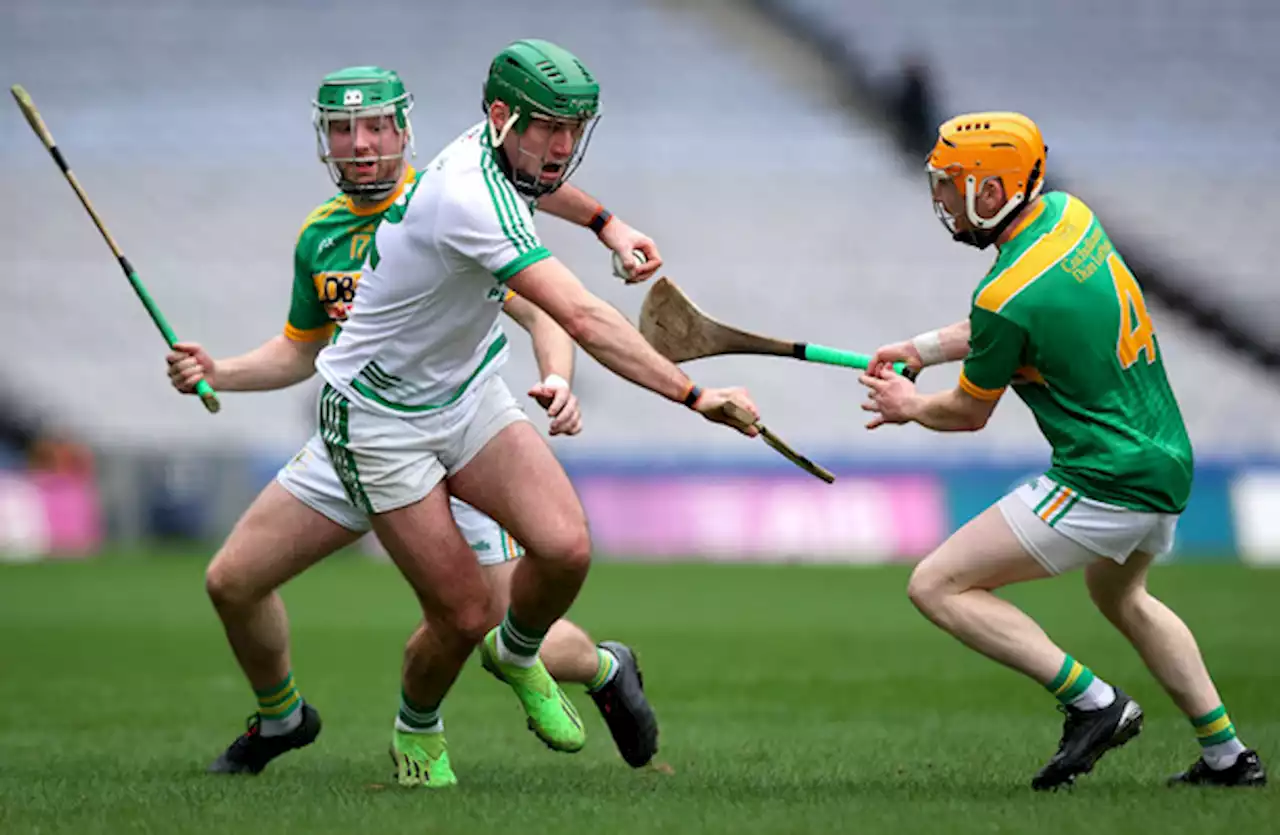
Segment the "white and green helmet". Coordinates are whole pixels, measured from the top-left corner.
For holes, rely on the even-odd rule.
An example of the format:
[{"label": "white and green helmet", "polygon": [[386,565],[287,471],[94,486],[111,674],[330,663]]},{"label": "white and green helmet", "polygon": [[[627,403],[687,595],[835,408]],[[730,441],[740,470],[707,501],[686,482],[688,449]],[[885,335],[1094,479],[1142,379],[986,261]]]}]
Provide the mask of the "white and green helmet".
[{"label": "white and green helmet", "polygon": [[[370,162],[369,158],[334,157],[329,143],[328,126],[338,120],[350,120],[353,131],[357,120],[371,117],[393,115],[396,128],[407,134],[406,153],[413,154],[413,135],[409,114],[413,106],[413,98],[396,72],[375,66],[357,66],[338,70],[325,76],[313,101],[313,125],[316,132],[319,158],[325,163],[335,184],[345,193],[373,198],[384,196],[394,190],[398,180],[357,183],[344,180],[339,163]],[[380,155],[377,160],[404,158],[405,152],[392,155]]]}]

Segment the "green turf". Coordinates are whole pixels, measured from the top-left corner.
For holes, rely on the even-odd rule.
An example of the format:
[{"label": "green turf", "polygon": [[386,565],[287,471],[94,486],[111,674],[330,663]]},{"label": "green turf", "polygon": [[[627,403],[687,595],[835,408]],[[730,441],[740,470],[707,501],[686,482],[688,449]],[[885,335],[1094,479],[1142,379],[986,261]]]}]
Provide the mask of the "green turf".
[{"label": "green turf", "polygon": [[[416,618],[412,600],[392,568],[347,556],[324,565],[286,590],[295,634],[295,671],[301,691],[323,712],[326,728],[315,746],[277,761],[259,778],[206,777],[201,770],[240,730],[252,703],[203,594],[200,560],[182,558],[0,567],[0,832],[523,833],[1003,832],[1050,833],[1272,831],[1280,809],[1276,791],[1218,792],[1166,789],[1162,779],[1197,755],[1189,727],[1145,673],[1133,652],[1090,608],[1079,576],[1018,589],[1013,593],[1074,655],[1142,701],[1149,717],[1145,733],[1066,794],[1034,795],[1026,781],[1055,747],[1060,727],[1053,700],[1036,686],[974,655],[923,621],[903,596],[903,568],[597,565],[573,614],[596,635],[637,645],[663,729],[661,758],[675,773],[632,772],[621,763],[591,702],[573,688],[589,730],[587,750],[572,756],[547,752],[526,730],[513,696],[472,664],[444,708],[459,789],[440,794],[386,788],[391,769],[386,749],[397,699],[400,650]],[[1158,568],[1153,586],[1195,629],[1242,736],[1272,762],[1280,755],[1280,632],[1276,631],[1280,573],[1218,566]]]}]

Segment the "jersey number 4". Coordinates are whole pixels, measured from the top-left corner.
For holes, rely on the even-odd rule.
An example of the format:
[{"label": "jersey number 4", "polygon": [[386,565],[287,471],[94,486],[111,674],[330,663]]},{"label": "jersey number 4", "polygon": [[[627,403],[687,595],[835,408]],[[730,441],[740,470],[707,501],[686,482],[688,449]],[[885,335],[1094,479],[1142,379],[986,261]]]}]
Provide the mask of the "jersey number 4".
[{"label": "jersey number 4", "polygon": [[1140,353],[1145,352],[1148,365],[1156,360],[1156,353],[1153,326],[1148,314],[1142,292],[1133,275],[1114,251],[1106,260],[1114,283],[1120,310],[1120,322],[1117,346],[1117,357],[1124,370],[1132,367],[1138,360]]}]

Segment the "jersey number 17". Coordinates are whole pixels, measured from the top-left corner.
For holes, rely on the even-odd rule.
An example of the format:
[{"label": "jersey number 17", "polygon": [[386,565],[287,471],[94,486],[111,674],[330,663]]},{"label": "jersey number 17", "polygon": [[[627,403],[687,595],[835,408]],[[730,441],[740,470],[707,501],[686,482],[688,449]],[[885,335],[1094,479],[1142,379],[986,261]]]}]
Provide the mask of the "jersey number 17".
[{"label": "jersey number 17", "polygon": [[1117,357],[1122,367],[1127,370],[1137,362],[1140,353],[1145,352],[1148,365],[1157,359],[1153,326],[1148,314],[1142,292],[1131,272],[1114,251],[1106,260],[1117,295],[1120,311],[1120,323],[1117,344]]}]

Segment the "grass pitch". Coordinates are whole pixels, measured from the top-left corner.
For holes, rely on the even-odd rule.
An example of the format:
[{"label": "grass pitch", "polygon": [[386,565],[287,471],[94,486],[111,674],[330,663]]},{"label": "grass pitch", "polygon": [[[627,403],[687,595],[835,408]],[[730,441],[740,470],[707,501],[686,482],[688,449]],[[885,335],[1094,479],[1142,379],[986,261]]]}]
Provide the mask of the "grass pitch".
[{"label": "grass pitch", "polygon": [[[415,621],[414,601],[392,568],[356,557],[338,557],[286,588],[294,635],[294,669],[303,695],[321,710],[326,726],[316,745],[278,760],[259,778],[208,777],[201,770],[239,731],[254,706],[202,591],[203,559],[175,556],[0,567],[0,833],[441,833],[725,833],[1230,832],[1269,831],[1280,817],[1278,789],[1224,792],[1167,789],[1162,780],[1197,756],[1192,733],[1122,639],[1091,609],[1079,575],[1010,591],[1075,656],[1143,702],[1148,719],[1143,735],[1107,758],[1072,791],[1045,796],[1029,791],[1028,778],[1055,749],[1061,723],[1048,694],[935,630],[906,602],[904,568],[597,564],[572,615],[598,638],[617,638],[636,646],[662,726],[660,759],[670,770],[631,771],[620,761],[592,704],[577,686],[570,691],[588,722],[588,748],[574,756],[548,752],[526,731],[514,697],[472,663],[444,706],[452,756],[461,786],[450,792],[403,791],[392,785],[386,749],[397,700],[400,651]],[[1230,566],[1168,566],[1154,571],[1153,590],[1183,615],[1197,634],[1238,730],[1272,767],[1280,770],[1280,633],[1277,629],[1280,574]]]}]

